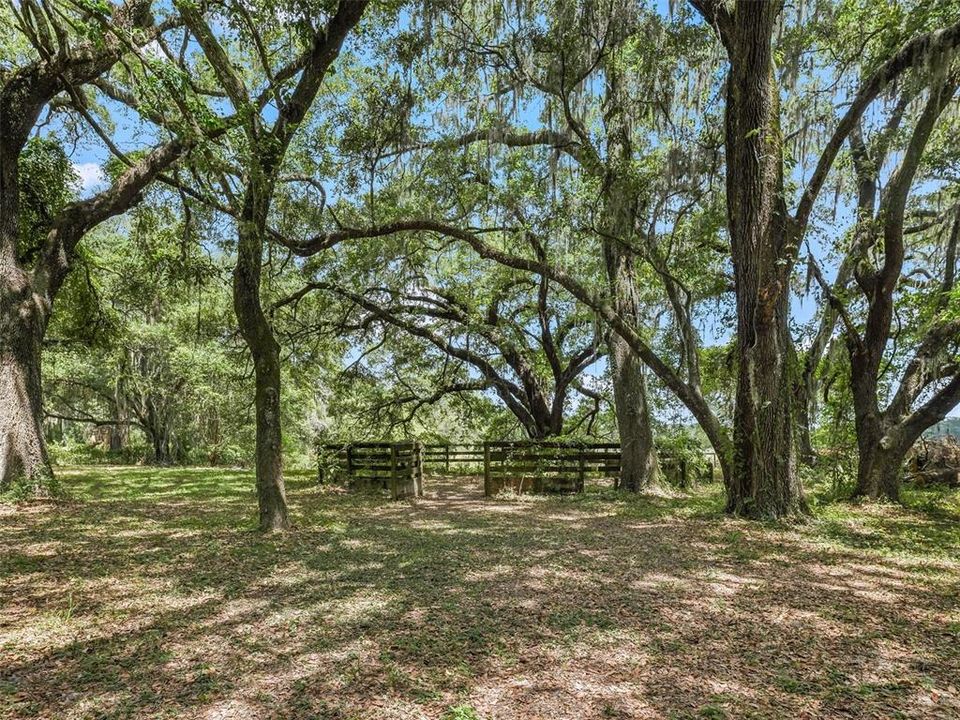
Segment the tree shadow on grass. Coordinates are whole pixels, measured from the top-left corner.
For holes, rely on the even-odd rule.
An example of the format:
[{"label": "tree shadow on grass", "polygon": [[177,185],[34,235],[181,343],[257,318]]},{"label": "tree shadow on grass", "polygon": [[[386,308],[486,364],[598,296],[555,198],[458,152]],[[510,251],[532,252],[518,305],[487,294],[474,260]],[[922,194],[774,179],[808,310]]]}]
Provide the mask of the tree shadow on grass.
[{"label": "tree shadow on grass", "polygon": [[[611,497],[483,499],[475,479],[433,479],[423,501],[397,503],[315,487],[304,476],[289,485],[297,532],[267,538],[243,530],[252,515],[252,486],[197,471],[185,479],[171,470],[146,479],[152,489],[145,498],[135,497],[136,477],[98,486],[107,499],[0,517],[2,579],[0,717],[273,717],[278,718],[439,717],[453,705],[470,705],[484,718],[877,716],[950,717],[957,707],[949,684],[960,668],[948,621],[955,613],[956,566],[884,555],[845,543],[818,528],[769,527],[718,518],[708,494],[690,500]],[[85,484],[99,481],[89,473],[74,477],[80,495],[96,496]]]}]

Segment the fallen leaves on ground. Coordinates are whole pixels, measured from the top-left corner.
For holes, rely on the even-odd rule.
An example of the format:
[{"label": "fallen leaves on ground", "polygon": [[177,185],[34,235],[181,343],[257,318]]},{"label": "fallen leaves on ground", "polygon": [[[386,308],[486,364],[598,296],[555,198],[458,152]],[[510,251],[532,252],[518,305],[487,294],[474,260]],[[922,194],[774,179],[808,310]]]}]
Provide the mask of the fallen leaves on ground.
[{"label": "fallen leaves on ground", "polygon": [[204,469],[74,468],[60,473],[74,501],[0,508],[0,718],[315,718],[576,719],[583,718],[960,718],[959,523],[893,507],[845,508],[803,525],[763,525],[727,519],[719,515],[719,490],[710,487],[686,497],[630,498],[605,490],[574,498],[485,499],[478,478],[427,478],[425,498],[402,503],[315,486],[308,476],[292,477],[289,490],[296,531],[264,538],[248,529],[254,513],[253,479],[248,473]]}]

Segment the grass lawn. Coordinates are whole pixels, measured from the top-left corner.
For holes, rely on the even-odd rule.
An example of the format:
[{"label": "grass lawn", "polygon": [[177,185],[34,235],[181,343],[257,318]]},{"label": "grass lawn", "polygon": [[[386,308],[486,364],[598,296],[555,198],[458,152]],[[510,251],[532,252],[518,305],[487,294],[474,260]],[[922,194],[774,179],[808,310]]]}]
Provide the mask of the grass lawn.
[{"label": "grass lawn", "polygon": [[423,500],[399,503],[315,486],[307,475],[292,475],[288,490],[297,529],[288,535],[264,538],[251,531],[255,510],[252,474],[222,469],[61,468],[71,501],[23,506],[0,504],[0,718],[443,718],[453,720],[508,718],[960,718],[960,497],[922,493],[910,494],[912,509],[821,504],[816,520],[800,525],[760,525],[723,518],[716,486],[683,498],[626,498],[608,491],[575,498],[484,499],[477,479],[427,477]]}]

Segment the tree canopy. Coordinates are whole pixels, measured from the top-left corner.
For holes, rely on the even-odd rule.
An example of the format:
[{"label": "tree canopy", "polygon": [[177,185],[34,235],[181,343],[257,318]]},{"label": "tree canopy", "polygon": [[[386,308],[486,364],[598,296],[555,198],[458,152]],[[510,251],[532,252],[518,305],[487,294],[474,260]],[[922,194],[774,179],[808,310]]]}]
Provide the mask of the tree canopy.
[{"label": "tree canopy", "polygon": [[48,445],[61,455],[98,442],[102,451],[159,462],[239,462],[255,466],[263,530],[287,528],[282,454],[305,458],[319,441],[419,437],[451,440],[597,438],[621,443],[623,489],[652,489],[661,481],[659,453],[678,443],[710,449],[721,465],[730,513],[765,519],[807,513],[801,466],[834,462],[842,444],[857,467],[851,493],[897,499],[904,459],[924,432],[952,413],[960,400],[957,250],[960,222],[957,143],[960,7],[954,0],[764,2],[405,2],[43,3],[4,4],[0,106],[0,283],[0,483],[43,494],[51,479]]}]

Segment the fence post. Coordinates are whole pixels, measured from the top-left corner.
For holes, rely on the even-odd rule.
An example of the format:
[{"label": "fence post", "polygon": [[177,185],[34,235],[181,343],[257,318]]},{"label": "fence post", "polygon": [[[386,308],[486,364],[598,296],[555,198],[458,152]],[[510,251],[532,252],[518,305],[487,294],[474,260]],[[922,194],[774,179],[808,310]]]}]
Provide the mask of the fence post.
[{"label": "fence post", "polygon": [[580,447],[579,450],[578,484],[576,491],[581,494],[584,490],[585,480],[585,473],[586,451],[584,447]]},{"label": "fence post", "polygon": [[414,465],[413,469],[415,481],[415,496],[419,497],[423,495],[423,444],[419,441],[415,441],[413,450],[414,452]]},{"label": "fence post", "polygon": [[622,479],[623,467],[623,445],[621,441],[618,448],[617,472],[616,477],[615,489],[619,489],[621,484]]},{"label": "fence post", "polygon": [[348,485],[353,485],[353,475],[352,452],[352,443],[348,443],[346,446],[346,467],[347,481]]},{"label": "fence post", "polygon": [[490,457],[490,449],[489,442],[485,440],[484,445],[484,494],[488,496],[492,495],[491,488]]},{"label": "fence post", "polygon": [[445,447],[445,472],[448,476],[450,473],[450,446],[448,443]]},{"label": "fence post", "polygon": [[399,499],[397,469],[397,448],[395,443],[390,443],[390,486],[392,499],[394,500]]}]

